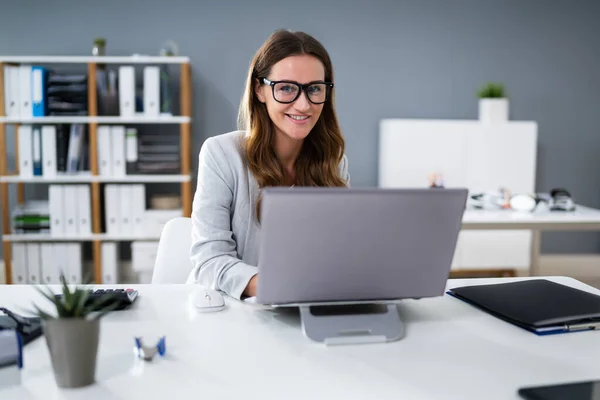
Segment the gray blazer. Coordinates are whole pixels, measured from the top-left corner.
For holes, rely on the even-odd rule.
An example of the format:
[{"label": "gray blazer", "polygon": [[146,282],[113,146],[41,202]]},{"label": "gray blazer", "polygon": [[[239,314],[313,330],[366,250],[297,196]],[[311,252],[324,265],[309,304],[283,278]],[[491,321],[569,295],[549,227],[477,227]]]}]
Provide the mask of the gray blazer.
[{"label": "gray blazer", "polygon": [[[209,288],[222,291],[235,298],[240,298],[249,281],[257,272],[260,237],[260,226],[257,221],[255,210],[259,192],[258,184],[246,164],[244,148],[245,131],[235,131],[206,139],[202,146],[199,155],[197,186],[193,201],[192,220],[192,242],[190,253],[193,269],[188,278],[188,283],[199,283]],[[345,154],[339,167],[340,177],[350,182],[347,158]]]}]

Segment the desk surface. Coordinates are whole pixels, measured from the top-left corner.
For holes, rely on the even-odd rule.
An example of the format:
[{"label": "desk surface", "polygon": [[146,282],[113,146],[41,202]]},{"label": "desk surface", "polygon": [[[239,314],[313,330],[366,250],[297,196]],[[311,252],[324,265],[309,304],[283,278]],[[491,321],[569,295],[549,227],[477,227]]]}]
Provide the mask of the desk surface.
[{"label": "desk surface", "polygon": [[463,229],[530,229],[553,230],[600,230],[600,210],[578,205],[575,210],[570,212],[550,211],[518,212],[510,210],[479,210],[467,209],[464,214],[463,219]]},{"label": "desk surface", "polygon": [[[226,310],[216,313],[201,314],[189,307],[188,299],[196,288],[192,285],[139,285],[140,297],[132,310],[112,313],[103,320],[96,384],[83,389],[59,390],[54,383],[45,341],[42,337],[25,348],[22,385],[0,390],[1,399],[78,399],[93,400],[145,398],[150,399],[313,399],[518,399],[516,391],[519,386],[600,378],[600,332],[583,332],[541,337],[501,321],[449,296],[419,300],[408,300],[399,306],[399,312],[408,324],[406,338],[393,343],[329,347],[311,341],[302,335],[298,315],[267,311],[228,298]],[[163,334],[167,335],[167,357],[147,364],[133,357],[133,337],[138,334],[151,339]],[[12,285],[0,287],[0,304],[9,307],[24,306],[41,297],[30,287]],[[448,287],[506,281],[520,278],[497,278],[493,279],[449,280]],[[600,292],[571,278],[548,278],[556,281],[596,293]]]}]

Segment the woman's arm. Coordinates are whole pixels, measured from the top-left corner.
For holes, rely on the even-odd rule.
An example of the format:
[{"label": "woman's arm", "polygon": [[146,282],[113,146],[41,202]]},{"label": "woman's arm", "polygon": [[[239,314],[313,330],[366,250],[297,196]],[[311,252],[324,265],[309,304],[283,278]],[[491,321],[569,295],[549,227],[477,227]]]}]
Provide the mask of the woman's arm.
[{"label": "woman's arm", "polygon": [[208,138],[200,149],[197,185],[193,203],[192,220],[192,244],[190,252],[191,261],[194,267],[193,276],[195,281],[210,288],[224,291],[231,296],[240,299],[245,291],[250,281],[257,274],[257,268],[241,261],[237,256],[237,245],[234,239],[231,227],[231,209],[233,198],[233,187],[234,177],[220,144],[215,140]]}]

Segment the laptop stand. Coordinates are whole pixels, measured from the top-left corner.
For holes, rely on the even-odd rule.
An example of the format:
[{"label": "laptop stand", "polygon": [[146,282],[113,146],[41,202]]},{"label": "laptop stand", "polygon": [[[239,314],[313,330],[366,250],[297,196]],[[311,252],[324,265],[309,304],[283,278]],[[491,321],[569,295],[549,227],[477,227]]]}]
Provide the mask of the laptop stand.
[{"label": "laptop stand", "polygon": [[378,343],[400,340],[405,335],[405,326],[399,316],[396,304],[357,304],[355,305],[308,305],[299,307],[303,331],[306,336],[315,341],[331,345]]}]

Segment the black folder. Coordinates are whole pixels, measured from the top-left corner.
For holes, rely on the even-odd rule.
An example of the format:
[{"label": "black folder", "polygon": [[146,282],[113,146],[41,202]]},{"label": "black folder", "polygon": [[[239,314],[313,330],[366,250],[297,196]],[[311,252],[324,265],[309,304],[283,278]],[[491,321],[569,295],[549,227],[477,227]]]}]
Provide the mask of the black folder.
[{"label": "black folder", "polygon": [[495,284],[465,286],[450,289],[447,293],[497,317],[539,335],[543,335],[588,330],[600,329],[600,296],[544,279],[530,279],[519,281]]}]

